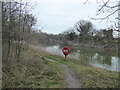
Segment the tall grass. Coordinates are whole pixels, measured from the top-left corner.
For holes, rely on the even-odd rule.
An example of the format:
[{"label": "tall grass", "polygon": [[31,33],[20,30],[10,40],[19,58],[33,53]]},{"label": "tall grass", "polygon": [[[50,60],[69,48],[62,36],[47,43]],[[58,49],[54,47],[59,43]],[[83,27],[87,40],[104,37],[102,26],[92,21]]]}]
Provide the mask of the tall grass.
[{"label": "tall grass", "polygon": [[[62,70],[60,66],[53,63],[45,62],[44,58],[43,58],[40,56],[44,53],[41,48],[30,46],[30,48],[26,51],[24,51],[19,59],[19,60],[14,59],[10,58],[7,60],[3,61],[3,78],[2,87],[5,88],[48,88],[64,87],[63,78],[64,77],[60,75],[63,75],[61,70]],[[55,70],[53,67],[53,65],[56,68]]]}]

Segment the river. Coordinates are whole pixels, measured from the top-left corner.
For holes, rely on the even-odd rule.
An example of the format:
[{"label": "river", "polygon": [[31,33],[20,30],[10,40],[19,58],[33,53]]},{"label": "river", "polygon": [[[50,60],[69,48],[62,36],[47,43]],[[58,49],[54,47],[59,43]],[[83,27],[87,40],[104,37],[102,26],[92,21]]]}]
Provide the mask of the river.
[{"label": "river", "polygon": [[[79,48],[69,47],[71,48],[71,52],[70,53],[67,57],[68,58],[79,60],[80,60],[95,67],[102,68],[107,70],[120,72],[120,58],[118,56],[118,51],[104,50],[92,48],[82,48],[84,47]],[[45,47],[45,50],[49,53],[56,55],[62,56],[64,57],[63,53],[62,52],[62,48],[58,45],[53,46],[55,45],[51,46],[49,46]]]}]

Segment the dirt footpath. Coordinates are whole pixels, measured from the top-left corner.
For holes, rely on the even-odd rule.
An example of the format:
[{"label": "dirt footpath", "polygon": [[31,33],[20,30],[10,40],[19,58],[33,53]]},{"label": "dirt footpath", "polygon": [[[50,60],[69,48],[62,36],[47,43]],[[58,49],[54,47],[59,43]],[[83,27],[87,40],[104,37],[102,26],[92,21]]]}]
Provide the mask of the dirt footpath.
[{"label": "dirt footpath", "polygon": [[[67,84],[67,87],[65,88],[83,88],[82,85],[79,80],[80,80],[76,74],[75,73],[75,72],[70,69],[67,65],[64,64],[60,65],[64,68],[65,76],[65,80]],[[51,59],[49,59],[45,57],[44,56],[45,59],[55,63],[60,63],[57,61],[55,61]]]},{"label": "dirt footpath", "polygon": [[79,79],[73,71],[69,68],[67,67],[69,66],[63,65],[62,66],[65,70],[65,75],[66,81],[68,85],[67,84],[67,88],[82,88],[82,84],[80,83]]}]

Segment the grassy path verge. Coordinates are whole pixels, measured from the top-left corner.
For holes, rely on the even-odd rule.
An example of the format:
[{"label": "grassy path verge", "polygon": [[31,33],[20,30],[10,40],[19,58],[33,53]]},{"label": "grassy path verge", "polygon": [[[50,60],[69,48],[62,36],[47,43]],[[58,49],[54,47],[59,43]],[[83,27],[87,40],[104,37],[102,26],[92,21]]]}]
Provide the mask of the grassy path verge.
[{"label": "grassy path verge", "polygon": [[39,57],[43,55],[43,52],[39,51],[38,53],[36,50],[30,48],[29,50],[24,52],[22,56],[19,60],[16,60],[10,59],[6,61],[3,61],[3,82],[2,84],[3,88],[62,88],[66,87],[66,83],[64,81],[64,74],[63,70],[58,63],[55,63],[45,60],[45,58],[41,57]]},{"label": "grassy path verge", "polygon": [[[80,83],[79,78],[75,73],[74,71],[69,68],[68,67],[67,65],[63,64],[61,64],[61,67],[64,68],[65,77],[65,81],[67,84],[67,88],[82,88],[82,84]],[[55,61],[51,59],[49,59],[45,57],[44,56],[45,59],[54,63],[60,63],[57,61]]]},{"label": "grassy path verge", "polygon": [[65,64],[75,71],[80,78],[80,81],[84,87],[99,88],[119,88],[120,86],[120,81],[119,83],[120,75],[119,77],[120,73],[119,72],[106,70],[104,69],[97,68],[86,64],[80,61],[70,59],[66,58],[65,60],[65,58],[53,55],[47,55],[46,57],[60,62],[61,64]]},{"label": "grassy path verge", "polygon": [[[89,65],[87,65],[82,62],[66,58],[54,55],[51,55],[45,52],[39,47],[30,47],[28,51],[24,52],[22,56],[19,60],[16,60],[10,59],[6,61],[3,61],[3,88],[66,88],[67,86],[67,84],[65,80],[65,75],[64,68],[61,67],[61,64],[67,65],[70,68],[81,78],[79,79],[78,79],[81,83],[82,85],[86,87],[99,88],[115,88],[119,87],[120,83],[119,82],[119,73],[117,72],[110,71],[93,67]],[[46,60],[46,58],[53,60],[60,63],[57,63]]]},{"label": "grassy path verge", "polygon": [[82,88],[83,87],[81,83],[80,82],[79,78],[74,71],[70,69],[67,65],[63,64],[64,65],[60,65],[64,68],[65,74],[65,80],[67,83],[67,88]]}]

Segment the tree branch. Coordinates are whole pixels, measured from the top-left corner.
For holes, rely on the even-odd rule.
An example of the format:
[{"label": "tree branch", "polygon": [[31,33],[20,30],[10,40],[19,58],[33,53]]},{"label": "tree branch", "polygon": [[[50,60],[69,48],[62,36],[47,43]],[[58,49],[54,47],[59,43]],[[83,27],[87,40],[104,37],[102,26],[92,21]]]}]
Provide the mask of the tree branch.
[{"label": "tree branch", "polygon": [[83,3],[85,4],[89,1],[87,0]]},{"label": "tree branch", "polygon": [[100,7],[102,8],[98,9],[97,13],[98,12],[99,12],[108,4],[109,0],[105,1],[107,2],[102,1],[105,3]]},{"label": "tree branch", "polygon": [[105,17],[101,18],[90,18],[96,20],[102,20],[100,22],[104,20],[105,19],[106,19],[117,12],[119,9],[116,10]]}]

